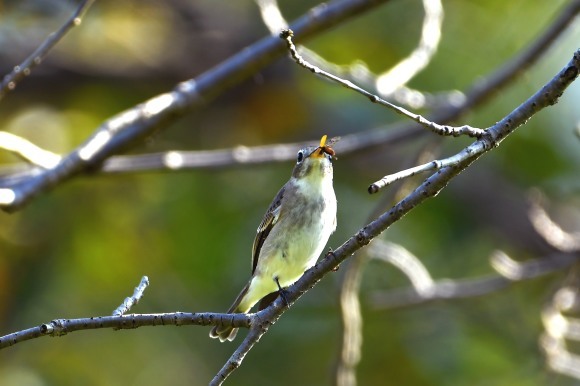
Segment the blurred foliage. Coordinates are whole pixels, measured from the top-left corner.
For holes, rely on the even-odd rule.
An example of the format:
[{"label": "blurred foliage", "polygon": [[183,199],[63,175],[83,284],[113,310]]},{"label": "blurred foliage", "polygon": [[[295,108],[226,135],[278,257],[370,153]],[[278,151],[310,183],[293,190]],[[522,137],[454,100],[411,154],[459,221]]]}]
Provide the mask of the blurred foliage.
[{"label": "blurred foliage", "polygon": [[[15,214],[0,213],[0,335],[56,319],[110,314],[146,273],[152,283],[134,312],[225,311],[250,274],[250,251],[255,229],[271,198],[290,175],[291,163],[222,170],[130,174],[79,178],[35,200],[31,205]],[[97,1],[79,27],[71,32],[39,68],[0,103],[0,129],[16,133],[52,151],[65,153],[86,138],[101,121],[208,69],[268,33],[252,1]],[[365,272],[362,291],[365,342],[359,371],[359,385],[573,385],[573,380],[547,372],[537,342],[541,330],[540,311],[562,274],[524,283],[487,297],[387,312],[374,309],[365,299],[370,291],[409,285],[396,269],[374,263]],[[526,191],[534,186],[546,191],[554,206],[579,203],[580,142],[572,131],[579,118],[580,87],[575,83],[556,106],[541,113],[457,179],[444,192],[397,223],[384,236],[417,254],[435,277],[464,278],[492,272],[487,258],[494,249],[503,249],[517,259],[541,256],[542,251],[524,238],[515,240],[512,213],[495,207],[494,200],[505,200],[508,208],[526,199]],[[400,119],[389,112],[344,89],[315,78],[284,58],[131,151],[137,153],[176,149],[208,149],[309,139],[360,132]],[[205,385],[236,347],[208,339],[208,327],[170,327],[116,332],[110,330],[79,332],[57,339],[39,339],[0,351],[0,385]],[[470,2],[446,0],[442,44],[432,64],[410,84],[423,91],[464,90],[526,47],[552,21],[565,2],[532,0]],[[341,334],[337,295],[340,271],[322,281],[290,310],[254,348],[228,383],[234,385],[328,385]],[[394,1],[309,41],[307,45],[337,63],[364,60],[374,72],[387,69],[412,50],[418,40],[423,12],[419,1]],[[368,183],[407,165],[421,145],[411,143],[342,156],[335,164],[335,185],[339,202],[339,225],[328,246],[336,247],[362,226],[380,198],[366,194]],[[65,0],[0,1],[0,71],[5,75],[69,16],[75,5]],[[470,113],[461,123],[485,127],[500,119],[550,79],[569,59],[577,46],[577,24],[529,71],[490,102]],[[281,4],[289,20],[300,16],[317,2],[303,0]],[[444,139],[441,157],[469,144],[469,139]],[[580,227],[578,211],[561,211],[562,218],[572,229]],[[17,162],[12,155],[0,153],[0,163]]]}]

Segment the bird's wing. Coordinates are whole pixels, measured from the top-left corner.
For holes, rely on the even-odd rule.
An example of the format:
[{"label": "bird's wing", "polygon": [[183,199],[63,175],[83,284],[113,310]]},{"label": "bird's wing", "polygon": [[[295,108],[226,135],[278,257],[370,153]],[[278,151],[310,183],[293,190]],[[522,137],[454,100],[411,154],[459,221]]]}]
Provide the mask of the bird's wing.
[{"label": "bird's wing", "polygon": [[254,240],[252,254],[253,257],[252,262],[252,274],[254,273],[257,265],[261,249],[264,242],[268,236],[271,230],[276,223],[278,219],[281,207],[281,204],[285,189],[284,185],[275,197],[263,218],[257,230],[257,233]]}]

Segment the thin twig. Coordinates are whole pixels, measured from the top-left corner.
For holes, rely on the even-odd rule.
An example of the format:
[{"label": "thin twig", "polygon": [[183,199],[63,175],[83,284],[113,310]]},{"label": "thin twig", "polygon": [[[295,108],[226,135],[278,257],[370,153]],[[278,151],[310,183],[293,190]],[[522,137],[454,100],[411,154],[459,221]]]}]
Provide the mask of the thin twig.
[{"label": "thin twig", "polygon": [[[409,88],[405,85],[428,65],[436,52],[440,41],[443,18],[443,9],[440,0],[423,0],[422,2],[425,13],[422,27],[421,38],[417,46],[410,55],[400,61],[388,70],[378,74],[372,73],[363,61],[358,60],[351,65],[338,65],[327,60],[315,52],[302,45],[297,46],[297,50],[306,61],[335,75],[374,87],[380,96],[387,99],[393,99],[399,103],[405,104],[413,108],[433,107],[451,103],[457,104],[465,96],[458,91],[442,92],[434,95]],[[263,22],[271,33],[276,35],[282,30],[288,28],[288,24],[283,16],[276,0],[256,0]]]},{"label": "thin twig", "polygon": [[132,307],[134,305],[138,303],[149,284],[149,280],[147,276],[143,276],[138,286],[134,290],[132,297],[127,297],[120,306],[113,311],[112,316],[119,316],[123,315],[129,311]]},{"label": "thin twig", "polygon": [[[553,87],[559,88],[558,84],[565,87],[575,80],[578,75],[578,69],[577,65],[580,60],[580,50],[574,54],[574,57],[567,67],[556,77],[533,96],[501,120],[489,128],[485,130],[486,135],[473,143],[455,155],[446,159],[449,164],[438,170],[443,170],[456,169],[458,165],[467,164],[472,162],[480,156],[499,144],[506,136],[518,127],[525,123],[524,117],[530,117],[543,108],[556,103],[561,95],[554,91]],[[384,181],[389,182],[389,176],[370,185],[368,189],[369,193],[375,193],[387,185]],[[436,162],[432,165],[438,166]]]},{"label": "thin twig", "polygon": [[[403,170],[393,174],[386,176],[370,185],[368,189],[369,193],[375,193],[384,188],[397,181],[414,176],[421,173],[438,170],[447,167],[453,166],[463,161],[467,158],[472,156],[471,150],[469,151],[464,151],[448,158],[440,160],[434,160],[424,164]],[[476,146],[472,151],[483,151],[482,147]]]},{"label": "thin twig", "polygon": [[[551,370],[580,380],[580,355],[573,352],[566,341],[580,341],[580,320],[577,316],[580,299],[579,293],[580,289],[580,282],[579,277],[580,267],[577,263],[560,289],[556,292],[551,301],[544,309],[542,313],[542,320],[545,330],[540,339],[540,344],[546,356],[547,363]],[[570,313],[576,313],[575,317]]]},{"label": "thin twig", "polygon": [[483,130],[466,125],[459,127],[438,124],[429,120],[422,116],[411,112],[401,107],[387,101],[374,94],[367,91],[350,81],[329,73],[305,61],[297,51],[292,39],[294,32],[290,29],[286,29],[281,32],[280,37],[285,40],[289,51],[292,57],[296,63],[316,74],[328,79],[356,92],[366,97],[372,102],[385,106],[395,112],[412,120],[424,127],[440,135],[458,137],[456,136],[466,135],[470,137],[479,138],[484,134]]},{"label": "thin twig", "polygon": [[34,52],[29,56],[19,65],[15,66],[12,72],[5,76],[0,86],[0,100],[10,91],[14,90],[18,82],[31,73],[32,69],[39,65],[46,56],[57,43],[73,28],[81,24],[82,18],[88,9],[95,0],[83,0],[70,18],[56,31],[50,34]]}]

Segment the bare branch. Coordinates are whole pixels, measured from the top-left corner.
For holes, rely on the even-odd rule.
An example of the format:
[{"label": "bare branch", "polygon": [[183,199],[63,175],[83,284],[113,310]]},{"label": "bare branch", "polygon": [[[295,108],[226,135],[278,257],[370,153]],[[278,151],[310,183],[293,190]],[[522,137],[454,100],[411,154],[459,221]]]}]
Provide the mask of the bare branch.
[{"label": "bare branch", "polygon": [[175,312],[171,313],[145,314],[135,314],[115,316],[104,316],[74,319],[57,319],[39,326],[16,332],[0,337],[0,350],[28,340],[48,336],[56,337],[65,335],[75,331],[111,328],[119,330],[128,329],[133,329],[144,326],[160,326],[171,325],[175,326],[190,325],[199,325],[204,326],[215,325],[221,323],[225,320],[234,327],[249,327],[252,322],[252,315],[243,314],[197,313]]},{"label": "bare branch", "polygon": [[328,79],[356,92],[368,98],[371,102],[380,104],[392,110],[397,113],[414,121],[424,127],[440,135],[449,136],[456,136],[467,135],[471,137],[480,138],[483,134],[483,130],[466,125],[459,127],[454,127],[446,125],[441,125],[431,121],[420,115],[411,112],[405,109],[387,101],[367,91],[350,81],[329,73],[309,63],[303,59],[297,51],[292,39],[294,33],[290,28],[281,32],[280,37],[286,41],[288,49],[292,57],[296,63],[314,73]]},{"label": "bare branch", "polygon": [[61,158],[60,156],[52,152],[43,149],[23,138],[7,132],[0,131],[0,148],[16,154],[18,156],[30,163],[45,169],[49,169],[55,166],[60,162]]},{"label": "bare branch", "polygon": [[218,386],[222,384],[228,376],[232,374],[237,368],[239,368],[243,360],[247,354],[260,338],[267,330],[267,328],[260,328],[261,324],[253,324],[244,340],[233,353],[228,360],[215,376],[209,384],[211,386]]},{"label": "bare branch", "polygon": [[[477,82],[465,93],[466,97],[459,102],[453,100],[445,107],[437,110],[429,120],[439,122],[449,122],[458,118],[464,112],[486,101],[499,89],[506,86],[524,71],[534,64],[548,52],[550,44],[564,32],[580,11],[580,0],[573,0],[547,29],[524,50],[503,66]],[[337,144],[336,149],[341,154],[345,154],[373,146],[398,143],[406,139],[414,137],[423,132],[416,125],[402,124],[396,124],[383,128],[375,128],[362,133],[343,136],[341,142]],[[235,149],[201,152],[180,152],[183,156],[183,168],[223,167],[233,165],[245,164],[247,160],[239,161],[234,155]],[[136,166],[135,170],[164,169],[163,159],[166,153],[157,155],[148,155],[115,157],[111,159],[110,172],[133,171],[132,167]],[[262,153],[260,147],[243,147],[250,160],[260,159],[264,162],[278,162],[294,159],[295,155],[296,144],[283,145],[277,144],[275,152]],[[296,31],[296,27],[291,28]]]},{"label": "bare branch", "polygon": [[566,284],[557,291],[549,305],[545,307],[542,313],[542,321],[546,332],[540,337],[540,344],[547,358],[547,362],[550,368],[554,371],[580,380],[580,355],[575,354],[569,350],[566,340],[580,342],[580,319],[568,315],[571,313],[578,313],[579,309],[580,299],[579,293],[580,289],[578,276],[579,268],[578,263],[573,271],[572,270]]},{"label": "bare branch", "polygon": [[132,307],[134,305],[138,303],[149,284],[149,280],[147,276],[143,276],[138,286],[134,290],[132,297],[127,297],[119,307],[113,311],[112,316],[119,316],[123,315],[129,311]]},{"label": "bare branch", "polygon": [[431,302],[446,300],[461,299],[484,296],[502,290],[519,281],[529,280],[569,268],[577,262],[577,256],[568,254],[562,254],[530,260],[525,262],[516,262],[501,251],[496,251],[490,258],[492,267],[498,271],[499,275],[490,275],[468,279],[441,279],[434,282],[430,292],[421,294],[414,287],[387,291],[377,291],[371,295],[370,301],[376,309],[394,309],[425,304]]},{"label": "bare branch", "polygon": [[[110,173],[133,172],[148,170],[206,168],[215,168],[258,163],[287,161],[294,158],[296,148],[302,144],[276,144],[267,147],[276,146],[277,152],[262,152],[263,147],[249,147],[241,146],[230,149],[207,151],[183,151],[127,156],[117,156],[106,159],[100,171]],[[466,98],[459,102],[450,102],[448,106],[438,109],[430,120],[440,122],[449,122],[456,119],[467,110],[486,101],[497,89],[504,87],[519,74],[532,65],[546,53],[548,47],[566,28],[580,10],[580,0],[573,0],[547,30],[525,50],[501,68],[476,83],[466,94]],[[417,126],[406,124],[394,124],[384,128],[376,128],[360,133],[344,136],[336,148],[342,155],[373,146],[398,143],[423,133]],[[0,181],[4,186],[16,184],[34,175],[37,171],[14,171],[14,167],[4,168]],[[204,76],[211,79],[212,70]],[[14,192],[7,190],[10,197]],[[354,12],[363,12],[361,8]],[[230,67],[236,67],[232,63]],[[93,167],[92,172],[96,171]]]},{"label": "bare branch", "polygon": [[0,100],[5,96],[7,92],[11,91],[16,87],[17,83],[30,74],[32,70],[41,63],[44,58],[59,41],[73,28],[81,24],[82,17],[95,0],[83,0],[70,18],[55,32],[51,33],[41,45],[28,57],[19,65],[15,66],[12,72],[5,76],[0,86]]},{"label": "bare branch", "polygon": [[[579,70],[578,65],[580,62],[580,50],[575,53],[573,58],[570,62],[561,72],[539,91],[497,123],[485,130],[485,136],[475,142],[452,157],[448,158],[448,161],[458,159],[439,171],[448,170],[457,170],[460,165],[468,165],[472,162],[491,149],[499,144],[503,139],[517,128],[525,123],[527,119],[543,108],[555,104],[566,88],[577,78]],[[386,186],[382,180],[369,186],[369,193],[377,193],[382,187]]]},{"label": "bare branch", "polygon": [[565,252],[575,252],[580,251],[580,234],[576,233],[572,234],[565,231],[556,223],[551,219],[542,205],[542,199],[540,191],[534,191],[530,196],[531,205],[529,213],[529,219],[537,233],[541,235],[547,243],[556,249]]},{"label": "bare branch", "polygon": [[474,150],[464,151],[455,155],[442,160],[434,160],[427,163],[404,170],[398,172],[384,177],[382,179],[375,182],[369,187],[369,193],[375,193],[379,190],[397,181],[425,172],[439,170],[445,167],[449,167],[454,166],[472,156],[472,151],[483,151],[483,149],[479,147],[474,147]]}]

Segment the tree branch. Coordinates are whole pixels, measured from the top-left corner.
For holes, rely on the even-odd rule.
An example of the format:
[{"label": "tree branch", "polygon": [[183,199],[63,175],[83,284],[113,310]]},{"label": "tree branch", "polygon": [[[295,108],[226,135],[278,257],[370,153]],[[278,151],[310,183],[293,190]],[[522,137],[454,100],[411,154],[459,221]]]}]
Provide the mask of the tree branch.
[{"label": "tree branch", "polygon": [[[251,348],[268,329],[292,304],[326,275],[334,270],[346,259],[363,247],[414,208],[428,199],[435,196],[456,176],[484,153],[476,153],[472,158],[468,158],[452,167],[444,168],[427,179],[410,194],[385,213],[360,230],[333,252],[329,253],[295,283],[287,289],[286,298],[288,305],[279,298],[269,307],[255,314],[177,313],[116,316],[65,320],[61,319],[33,328],[4,336],[0,340],[0,348],[4,348],[23,341],[47,335],[60,336],[70,332],[79,330],[112,327],[122,329],[135,328],[140,326],[165,324],[182,325],[186,324],[207,325],[223,324],[238,327],[250,327],[250,332],[213,381],[212,384],[218,385],[239,366]],[[482,147],[489,150],[496,146],[519,126],[544,107],[555,104],[568,85],[576,79],[580,70],[580,49],[574,55],[570,62],[549,82],[539,91],[495,125],[488,129],[487,135],[480,140]]]},{"label": "tree branch", "polygon": [[117,330],[130,329],[146,326],[160,326],[171,325],[175,326],[190,325],[196,325],[207,326],[219,324],[226,318],[232,326],[248,328],[251,324],[252,315],[242,314],[198,313],[174,312],[170,313],[142,314],[135,314],[112,316],[103,316],[73,319],[56,319],[50,322],[31,328],[16,332],[0,337],[0,350],[25,341],[45,336],[58,337],[77,331],[107,328],[112,328]]},{"label": "tree branch", "polygon": [[522,262],[517,262],[500,251],[496,251],[491,258],[491,265],[500,274],[492,274],[475,278],[463,279],[442,279],[434,281],[430,290],[421,292],[414,287],[409,288],[374,292],[370,297],[370,302],[375,309],[390,310],[419,305],[439,301],[479,297],[505,289],[516,282],[530,280],[569,268],[578,261],[577,256],[569,254],[558,254]]},{"label": "tree branch", "polygon": [[[97,170],[105,159],[134,145],[153,132],[166,127],[190,109],[214,98],[225,90],[249,76],[273,61],[285,52],[283,43],[275,37],[269,36],[257,42],[210,70],[196,78],[182,82],[171,91],[160,95],[121,113],[103,123],[88,140],[63,158],[56,166],[48,170],[36,170],[28,178],[0,188],[0,207],[6,211],[15,211],[29,202],[34,196],[59,184],[82,172]],[[299,19],[291,26],[305,38],[313,36],[337,24],[388,1],[386,0],[338,0],[312,9],[307,15]]]},{"label": "tree branch", "polygon": [[49,169],[55,166],[60,162],[61,158],[59,155],[46,150],[39,147],[27,140],[11,133],[0,131],[0,148],[13,153],[31,164],[45,169]]},{"label": "tree branch", "polygon": [[130,297],[125,298],[121,305],[113,311],[112,316],[119,316],[123,315],[129,311],[132,307],[134,305],[138,303],[149,284],[149,280],[147,276],[143,276],[138,286],[135,287],[133,295]]},{"label": "tree branch", "polygon": [[[556,38],[561,35],[575,18],[580,10],[580,0],[573,0],[564,8],[548,28],[525,49],[501,67],[472,86],[470,90],[466,92],[465,97],[461,102],[456,104],[450,103],[444,108],[438,110],[428,119],[439,122],[449,122],[457,118],[465,111],[485,102],[493,95],[495,91],[507,85],[526,69],[545,55]],[[360,312],[360,302],[358,297],[359,285],[362,275],[362,271],[369,259],[366,253],[355,254],[353,261],[348,265],[342,281],[340,302],[343,316],[343,330],[340,355],[335,367],[336,384],[342,386],[356,385],[355,369],[359,362],[362,343],[362,316]],[[412,131],[416,134],[422,134],[426,133],[419,127],[415,126],[406,127],[399,125],[397,129],[403,129],[408,134]],[[498,281],[504,282],[506,279],[499,277]],[[385,195],[382,201],[386,200],[389,196]],[[489,281],[497,281],[494,277]],[[388,132],[395,133],[395,129]]]},{"label": "tree branch", "polygon": [[[306,142],[252,147],[240,146],[230,149],[198,151],[172,151],[161,153],[125,156],[113,156],[104,161],[101,168],[95,167],[90,172],[120,173],[159,170],[178,170],[204,168],[218,168],[276,162],[281,162],[294,159],[296,148],[303,146]],[[456,119],[470,109],[485,102],[496,91],[505,86],[547,53],[549,45],[561,34],[580,11],[580,0],[573,0],[546,31],[527,48],[501,68],[474,84],[460,103],[453,101],[445,106],[441,106],[428,120],[435,122],[445,123]],[[336,149],[341,154],[346,154],[374,146],[397,143],[424,133],[421,129],[413,124],[395,124],[380,128],[376,128],[360,133],[343,136]],[[0,185],[9,186],[21,183],[37,173],[37,170],[28,171],[24,170],[14,171],[15,167],[10,167],[1,174]],[[265,147],[271,150],[274,145],[276,152],[264,152]],[[210,77],[211,69],[206,75]]]},{"label": "tree branch", "polygon": [[438,134],[448,136],[456,136],[467,135],[471,137],[479,138],[483,135],[483,130],[466,125],[459,127],[454,127],[445,125],[441,125],[431,121],[420,115],[416,114],[383,99],[367,91],[348,80],[343,79],[307,62],[297,51],[292,39],[294,33],[290,28],[281,32],[280,37],[285,40],[289,51],[295,62],[313,73],[319,75],[356,92],[368,98],[371,102],[379,104],[388,108],[395,112],[412,120],[424,127]]},{"label": "tree branch", "polygon": [[39,65],[46,56],[59,41],[73,28],[81,24],[82,17],[95,0],[83,0],[70,18],[56,31],[50,34],[40,46],[28,57],[19,65],[15,66],[12,72],[5,76],[0,86],[0,100],[10,91],[14,90],[18,82],[31,73],[32,69]]},{"label": "tree branch", "polygon": [[[368,244],[375,238],[397,221],[416,207],[428,199],[436,196],[454,178],[461,172],[467,168],[478,158],[486,152],[496,147],[510,134],[517,128],[529,120],[535,113],[548,106],[555,104],[564,91],[577,77],[580,71],[580,50],[577,50],[568,64],[550,81],[539,91],[501,120],[487,130],[484,137],[466,148],[462,152],[472,152],[474,148],[481,148],[485,151],[475,152],[471,157],[467,157],[456,165],[442,169],[428,178],[411,193],[387,212],[383,214],[360,230],[333,252],[329,253],[313,267],[304,273],[301,278],[287,289],[286,298],[290,306],[301,296],[315,285],[327,274],[334,271],[343,261]],[[251,325],[251,339],[247,337],[243,344],[245,348],[241,357],[237,350],[220,372],[218,378],[213,380],[211,385],[218,385],[240,365],[247,352],[266,330],[272,324],[288,309],[286,305],[279,297],[271,306],[256,314],[265,323]]]}]

